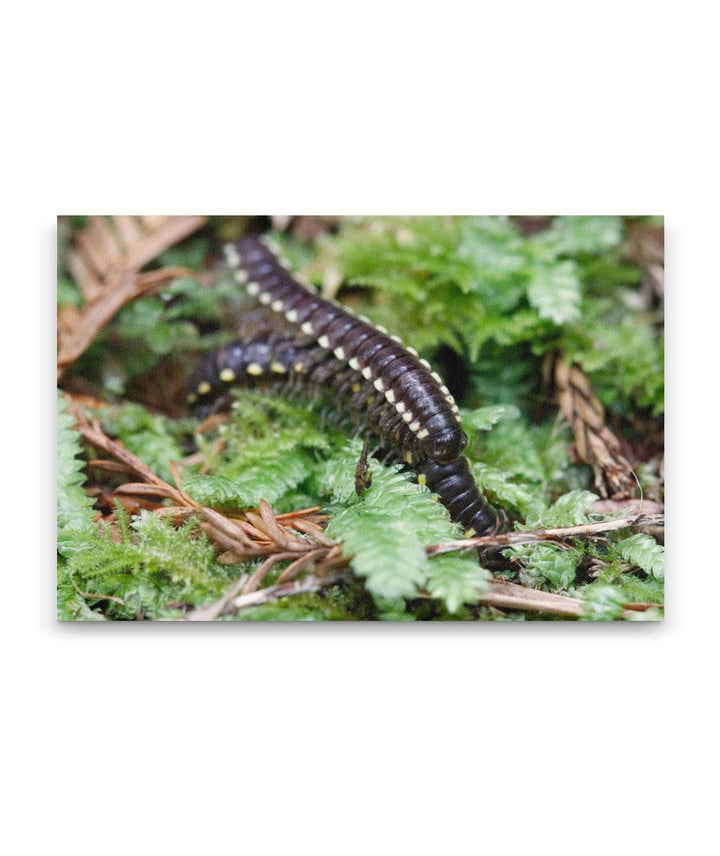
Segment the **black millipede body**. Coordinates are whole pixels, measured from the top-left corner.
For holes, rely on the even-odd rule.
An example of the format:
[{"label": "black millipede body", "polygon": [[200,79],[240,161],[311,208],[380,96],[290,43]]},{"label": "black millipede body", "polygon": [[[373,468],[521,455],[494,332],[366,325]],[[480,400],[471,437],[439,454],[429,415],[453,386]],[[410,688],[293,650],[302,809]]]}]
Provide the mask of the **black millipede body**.
[{"label": "black millipede body", "polygon": [[281,392],[300,390],[310,396],[324,399],[370,434],[379,437],[380,449],[375,453],[415,467],[419,481],[436,493],[454,520],[465,526],[467,536],[486,533],[496,528],[497,519],[481,497],[466,459],[459,454],[468,441],[459,424],[459,411],[441,378],[411,349],[403,348],[398,339],[311,292],[295,281],[258,239],[246,238],[225,248],[237,279],[268,309],[248,314],[241,324],[241,338],[205,356],[190,379],[188,401],[195,406],[208,403],[232,386],[250,381],[275,382]]},{"label": "black millipede body", "polygon": [[484,535],[496,529],[498,525],[498,519],[481,496],[467,460],[463,455],[449,463],[440,464],[428,459],[417,465],[418,483],[425,484],[432,492],[437,494],[440,500],[448,510],[452,519],[465,527],[465,536]]},{"label": "black millipede body", "polygon": [[384,396],[417,439],[417,456],[441,462],[455,459],[467,444],[467,437],[460,427],[458,409],[449,391],[438,375],[432,372],[428,363],[420,359],[414,350],[403,347],[399,339],[376,327],[366,319],[358,318],[307,289],[295,280],[261,241],[252,237],[246,237],[226,248],[226,255],[235,272],[236,279],[244,284],[248,292],[303,333],[367,380],[372,380],[374,388]]}]

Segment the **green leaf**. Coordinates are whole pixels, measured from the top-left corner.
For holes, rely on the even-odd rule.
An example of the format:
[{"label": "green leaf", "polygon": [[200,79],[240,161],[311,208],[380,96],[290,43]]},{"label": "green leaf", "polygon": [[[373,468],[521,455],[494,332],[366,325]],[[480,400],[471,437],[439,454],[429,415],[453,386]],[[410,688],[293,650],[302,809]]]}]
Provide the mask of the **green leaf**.
[{"label": "green leaf", "polygon": [[289,490],[297,488],[312,472],[312,460],[308,453],[301,448],[294,451],[285,453],[282,458],[268,461],[264,464],[255,464],[244,467],[241,472],[231,476],[188,475],[183,477],[183,489],[199,502],[203,504],[220,508],[256,507],[262,498],[272,505]]},{"label": "green leaf", "polygon": [[158,256],[158,262],[161,266],[174,267],[187,267],[196,270],[201,268],[209,248],[209,242],[207,238],[200,236],[196,236],[191,239],[174,246],[166,250]]},{"label": "green leaf", "polygon": [[353,555],[351,565],[358,575],[365,578],[368,591],[375,597],[382,598],[413,597],[426,578],[427,574],[428,559],[421,540],[413,529],[405,525],[401,519],[389,517],[386,511],[380,508],[358,504],[336,515],[328,527],[328,534],[343,541],[343,552]]},{"label": "green leaf", "polygon": [[621,317],[605,314],[589,318],[582,336],[572,333],[564,339],[563,346],[570,359],[579,363],[590,375],[596,392],[606,406],[634,401],[642,407],[651,407],[655,415],[664,412],[664,338],[656,331],[657,319],[652,315],[629,315],[625,312]]},{"label": "green leaf", "polygon": [[536,383],[537,367],[524,350],[517,346],[511,348],[499,347],[494,343],[485,346],[477,356],[472,355],[472,371],[470,379],[476,398],[487,404],[524,403]]},{"label": "green leaf", "polygon": [[[450,522],[446,511],[432,496],[426,488],[408,481],[407,474],[398,472],[397,465],[389,467],[373,463],[373,483],[359,499],[348,487],[339,489],[336,495],[352,505],[335,511],[327,527],[327,534],[343,542],[345,553],[354,555],[351,564],[356,573],[365,579],[366,587],[378,604],[385,601],[416,596],[419,588],[427,588],[433,597],[442,598],[451,612],[455,612],[463,602],[475,602],[488,577],[473,556],[428,558],[424,549],[426,545],[458,537],[458,528]],[[337,456],[352,472],[362,446],[360,440],[353,440]]]},{"label": "green leaf", "polygon": [[580,556],[578,551],[547,544],[532,544],[513,549],[513,554],[524,561],[524,567],[521,573],[521,579],[526,584],[533,584],[535,577],[540,576],[547,580],[555,590],[567,589],[574,580]]},{"label": "green leaf", "polygon": [[201,475],[185,474],[182,479],[182,489],[198,502],[205,506],[220,508],[235,508],[243,506],[243,499],[240,489],[234,480],[218,475]]},{"label": "green leaf", "polygon": [[463,426],[468,426],[479,431],[488,431],[501,420],[515,419],[520,416],[520,410],[515,405],[509,404],[500,404],[462,412]]},{"label": "green leaf", "polygon": [[623,227],[622,218],[615,216],[561,216],[555,218],[550,229],[536,237],[538,243],[549,248],[557,255],[599,254],[620,244],[623,236]]},{"label": "green leaf", "polygon": [[587,522],[587,513],[598,499],[596,494],[583,490],[573,490],[562,496],[549,508],[536,513],[528,514],[525,528],[549,528],[566,527],[580,525]]},{"label": "green leaf", "polygon": [[474,556],[440,555],[430,559],[427,587],[432,597],[444,600],[449,612],[454,615],[463,604],[477,603],[479,595],[487,591],[489,586],[490,573],[480,566]]},{"label": "green leaf", "polygon": [[541,491],[526,484],[514,482],[511,477],[501,469],[479,462],[475,462],[472,467],[479,488],[502,507],[518,512],[524,517],[534,510],[539,510],[542,506]]},{"label": "green leaf", "polygon": [[664,547],[656,542],[651,536],[642,533],[638,533],[618,542],[615,546],[627,561],[658,579],[664,579]]},{"label": "green leaf", "polygon": [[504,471],[508,477],[516,477],[526,482],[542,482],[546,476],[544,463],[539,449],[535,431],[528,425],[526,419],[500,421],[489,434],[482,440],[482,460],[492,466]]},{"label": "green leaf", "polygon": [[74,419],[67,411],[66,400],[58,390],[57,399],[57,511],[58,551],[64,555],[70,555],[74,549],[74,542],[79,534],[91,528],[94,514],[92,510],[93,502],[82,487],[85,480],[82,471],[84,463],[79,457],[82,451],[78,433],[73,429]]},{"label": "green leaf", "polygon": [[548,266],[538,265],[532,268],[528,294],[529,301],[538,311],[541,317],[548,319],[559,325],[578,319],[580,315],[581,287],[576,264],[568,260]]},{"label": "green leaf", "polygon": [[582,589],[583,609],[583,617],[588,620],[599,621],[614,621],[622,618],[624,597],[622,590],[618,587],[602,583],[587,586]]},{"label": "green leaf", "polygon": [[375,597],[374,599],[378,620],[383,621],[412,621],[416,620],[414,615],[407,611],[407,604],[403,597],[388,598],[382,597]]}]

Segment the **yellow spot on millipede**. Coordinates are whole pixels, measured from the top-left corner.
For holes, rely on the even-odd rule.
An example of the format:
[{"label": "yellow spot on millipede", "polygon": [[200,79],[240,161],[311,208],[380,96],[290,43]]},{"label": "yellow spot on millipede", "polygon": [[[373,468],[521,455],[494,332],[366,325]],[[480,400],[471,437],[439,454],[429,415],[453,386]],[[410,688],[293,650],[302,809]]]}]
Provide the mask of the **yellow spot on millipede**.
[{"label": "yellow spot on millipede", "polygon": [[409,451],[405,453],[405,462],[412,465],[413,459],[412,453]]},{"label": "yellow spot on millipede", "polygon": [[249,375],[258,376],[263,374],[263,370],[262,366],[256,363],[249,363],[246,370]]},{"label": "yellow spot on millipede", "polygon": [[476,531],[474,528],[470,528],[464,533],[464,537],[467,538],[471,538],[476,535]]},{"label": "yellow spot on millipede", "polygon": [[282,374],[286,373],[287,369],[281,362],[273,361],[270,366],[270,369],[273,373]]},{"label": "yellow spot on millipede", "polygon": [[203,381],[198,385],[197,390],[198,394],[203,395],[209,393],[211,390],[211,385],[207,381]]},{"label": "yellow spot on millipede", "polygon": [[426,485],[426,475],[424,474],[419,474],[417,480],[419,485],[424,486]]},{"label": "yellow spot on millipede", "polygon": [[225,368],[220,372],[219,377],[221,381],[229,383],[235,380],[235,372],[229,368]]}]

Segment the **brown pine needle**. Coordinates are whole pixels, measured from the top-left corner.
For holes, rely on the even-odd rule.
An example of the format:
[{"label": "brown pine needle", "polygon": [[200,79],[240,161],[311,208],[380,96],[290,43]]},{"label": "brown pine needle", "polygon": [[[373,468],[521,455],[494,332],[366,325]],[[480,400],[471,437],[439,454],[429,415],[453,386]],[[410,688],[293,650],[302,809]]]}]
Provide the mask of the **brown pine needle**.
[{"label": "brown pine needle", "polygon": [[252,574],[243,588],[243,593],[248,594],[257,590],[260,586],[262,582],[275,564],[281,561],[294,557],[293,553],[278,553],[267,558]]}]

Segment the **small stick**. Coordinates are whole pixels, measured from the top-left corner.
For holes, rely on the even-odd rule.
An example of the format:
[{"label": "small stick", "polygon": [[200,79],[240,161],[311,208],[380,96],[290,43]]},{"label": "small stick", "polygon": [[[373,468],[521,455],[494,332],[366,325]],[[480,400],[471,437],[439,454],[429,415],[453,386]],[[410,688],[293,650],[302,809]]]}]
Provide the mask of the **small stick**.
[{"label": "small stick", "polygon": [[451,541],[426,547],[426,553],[430,556],[457,551],[467,551],[474,548],[505,547],[521,544],[585,537],[648,523],[662,523],[663,519],[662,515],[649,516],[638,514],[623,518],[569,527],[541,530],[518,531]]},{"label": "small stick", "polygon": [[279,585],[271,586],[249,594],[244,594],[236,598],[229,606],[229,610],[235,612],[248,607],[272,602],[280,598],[300,594],[317,592],[324,587],[333,583],[337,580],[338,576],[336,575],[322,579],[312,575],[308,575],[301,580]]},{"label": "small stick", "polygon": [[222,615],[230,601],[237,596],[247,581],[247,574],[243,574],[237,581],[230,586],[222,597],[216,602],[194,610],[185,616],[184,620],[191,621],[213,621]]},{"label": "small stick", "polygon": [[126,465],[116,461],[101,459],[88,461],[88,467],[101,469],[108,472],[113,472],[125,474],[129,474],[132,472]]}]

